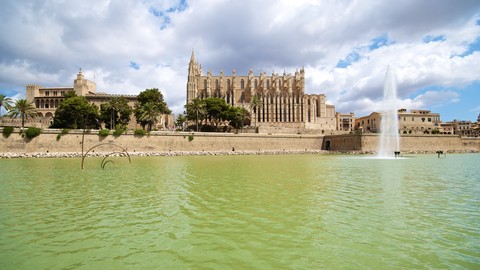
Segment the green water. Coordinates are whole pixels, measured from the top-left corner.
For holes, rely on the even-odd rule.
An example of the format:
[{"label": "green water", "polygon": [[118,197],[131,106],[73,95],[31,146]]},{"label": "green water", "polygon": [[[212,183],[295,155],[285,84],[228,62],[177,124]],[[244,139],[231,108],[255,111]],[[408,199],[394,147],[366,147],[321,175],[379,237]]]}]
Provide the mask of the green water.
[{"label": "green water", "polygon": [[115,163],[107,163],[104,170],[100,169],[101,158],[87,158],[85,173],[80,171],[80,159],[0,159],[0,269],[480,269],[480,154],[464,154],[438,159],[436,155],[415,155],[405,159],[381,160],[355,156],[299,155],[271,156],[133,157],[131,165],[126,158],[114,158]]}]

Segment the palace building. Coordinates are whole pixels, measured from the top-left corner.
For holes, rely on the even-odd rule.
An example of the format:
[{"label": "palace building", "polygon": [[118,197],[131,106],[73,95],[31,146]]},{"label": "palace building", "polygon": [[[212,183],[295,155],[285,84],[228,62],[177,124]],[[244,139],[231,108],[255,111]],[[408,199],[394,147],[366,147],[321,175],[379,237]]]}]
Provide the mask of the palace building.
[{"label": "palace building", "polygon": [[[96,83],[85,78],[84,75],[80,69],[73,83],[73,87],[45,87],[35,84],[26,84],[26,99],[34,104],[38,114],[38,119],[32,121],[31,125],[39,125],[45,128],[51,124],[56,110],[59,106],[61,102],[65,99],[64,95],[70,91],[74,91],[77,96],[85,96],[88,101],[100,107],[101,104],[108,102],[113,97],[123,97],[127,99],[129,105],[133,108],[137,99],[137,95],[123,95],[109,94],[96,91]],[[173,114],[169,115],[162,115],[157,123],[155,129],[173,128],[174,118]],[[132,113],[128,128],[132,129],[137,127],[135,116]]]},{"label": "palace building", "polygon": [[[202,72],[202,67],[195,58],[194,51],[192,53],[188,69],[187,91],[186,100],[187,104],[195,98],[203,99],[209,97],[223,98],[229,105],[244,107],[251,112],[252,120],[258,128],[275,129],[317,130],[319,132],[329,132],[337,130],[337,118],[334,106],[326,103],[326,96],[322,94],[305,94],[305,72],[304,67],[292,74],[280,74],[272,72],[270,76],[263,72],[255,76],[252,68],[247,75],[237,75],[234,68],[231,75],[225,75],[222,70],[218,76],[214,76],[210,70],[205,76]],[[261,105],[251,110],[251,102],[256,95],[260,101]]]}]

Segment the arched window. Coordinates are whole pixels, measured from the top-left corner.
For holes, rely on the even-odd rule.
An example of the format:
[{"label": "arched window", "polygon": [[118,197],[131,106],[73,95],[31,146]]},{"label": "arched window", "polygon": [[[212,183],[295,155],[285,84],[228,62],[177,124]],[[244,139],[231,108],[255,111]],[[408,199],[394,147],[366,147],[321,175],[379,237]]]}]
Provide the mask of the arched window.
[{"label": "arched window", "polygon": [[219,85],[218,78],[215,82],[215,85],[216,89],[219,89]]},{"label": "arched window", "polygon": [[258,82],[257,79],[255,79],[254,84],[255,90],[258,86]]},{"label": "arched window", "polygon": [[241,88],[243,91],[244,87],[244,81],[242,78],[241,83]]},{"label": "arched window", "polygon": [[231,89],[230,80],[231,79],[227,79],[227,90],[230,90]]},{"label": "arched window", "polygon": [[207,89],[207,81],[205,78],[204,83],[204,89]]},{"label": "arched window", "polygon": [[270,82],[267,78],[266,84],[267,84],[266,88],[269,89],[270,87]]}]

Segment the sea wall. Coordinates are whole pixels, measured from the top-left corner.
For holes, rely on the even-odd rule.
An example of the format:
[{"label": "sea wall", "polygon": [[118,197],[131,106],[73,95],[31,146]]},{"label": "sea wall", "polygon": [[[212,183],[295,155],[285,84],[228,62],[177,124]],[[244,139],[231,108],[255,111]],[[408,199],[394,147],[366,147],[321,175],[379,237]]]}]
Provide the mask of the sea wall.
[{"label": "sea wall", "polygon": [[[480,138],[460,137],[457,135],[400,135],[400,148],[401,152],[420,153],[429,152],[435,152],[439,150],[446,152],[480,152]],[[376,134],[364,134],[360,135],[356,134],[347,134],[345,135],[325,136],[322,148],[334,151],[358,151],[368,153],[376,153],[378,148],[380,135]]]},{"label": "sea wall", "polygon": [[[194,152],[211,151],[223,152],[246,151],[302,151],[321,150],[323,137],[316,135],[305,135],[255,134],[241,133],[237,134],[229,133],[203,133],[171,132],[153,132],[148,135],[140,136],[132,134],[123,134],[117,137],[110,135],[103,137],[99,136],[97,130],[86,133],[84,139],[85,151],[97,145],[102,144],[93,150],[97,153],[102,152],[122,151],[125,147],[129,153],[142,152],[181,152],[190,151]],[[73,131],[59,136],[60,130],[43,130],[39,136],[28,140],[16,131],[7,138],[0,136],[0,154],[5,153],[81,153],[82,131]]]},{"label": "sea wall", "polygon": [[[379,138],[378,134],[369,134],[321,135],[263,134],[241,133],[237,134],[229,133],[209,133],[167,132],[161,131],[142,136],[135,135],[131,133],[118,136],[109,135],[105,137],[98,136],[98,130],[93,130],[84,135],[84,152],[97,145],[90,153],[95,154],[109,153],[125,149],[130,153],[136,153],[137,155],[152,154],[172,155],[177,154],[239,154],[264,153],[269,154],[306,152],[311,153],[324,153],[324,149],[336,152],[372,153],[377,152]],[[41,156],[46,154],[63,153],[67,156],[78,156],[82,150],[82,131],[70,131],[66,134],[61,134],[60,130],[45,129],[38,137],[28,140],[17,129],[8,138],[0,135],[0,157],[17,156]],[[401,153],[428,153],[440,150],[447,152],[480,152],[480,138],[464,138],[454,135],[401,135]]]}]

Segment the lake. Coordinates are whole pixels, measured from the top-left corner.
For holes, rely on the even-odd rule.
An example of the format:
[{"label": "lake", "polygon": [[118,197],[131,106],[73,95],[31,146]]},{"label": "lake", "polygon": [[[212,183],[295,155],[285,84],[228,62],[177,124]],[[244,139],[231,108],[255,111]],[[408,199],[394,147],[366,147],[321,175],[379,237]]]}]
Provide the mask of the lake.
[{"label": "lake", "polygon": [[101,169],[102,158],[87,158],[83,173],[80,159],[0,159],[0,269],[420,269],[480,269],[480,154],[448,154],[440,159],[435,155],[412,155],[399,159],[374,159],[367,156],[321,155],[303,155],[133,157],[130,165],[127,158],[115,157]]}]

